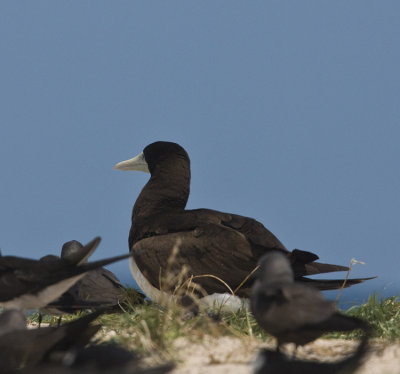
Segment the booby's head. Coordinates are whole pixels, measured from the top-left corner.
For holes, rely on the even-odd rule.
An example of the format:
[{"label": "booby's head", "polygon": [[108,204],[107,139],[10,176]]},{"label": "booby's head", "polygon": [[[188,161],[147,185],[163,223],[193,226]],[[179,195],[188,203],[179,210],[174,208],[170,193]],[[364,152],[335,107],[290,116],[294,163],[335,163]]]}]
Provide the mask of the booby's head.
[{"label": "booby's head", "polygon": [[284,283],[289,282],[293,282],[294,278],[294,275],[289,261],[285,255],[281,253],[277,252],[272,252],[263,256],[259,261],[258,277],[261,282],[269,284],[270,283],[280,282]]},{"label": "booby's head", "polygon": [[120,162],[113,167],[116,169],[126,171],[130,170],[147,172],[152,174],[156,167],[172,159],[176,159],[176,157],[185,159],[185,161],[190,162],[188,154],[179,144],[171,142],[157,141],[146,146],[143,151],[135,157],[125,161]]}]

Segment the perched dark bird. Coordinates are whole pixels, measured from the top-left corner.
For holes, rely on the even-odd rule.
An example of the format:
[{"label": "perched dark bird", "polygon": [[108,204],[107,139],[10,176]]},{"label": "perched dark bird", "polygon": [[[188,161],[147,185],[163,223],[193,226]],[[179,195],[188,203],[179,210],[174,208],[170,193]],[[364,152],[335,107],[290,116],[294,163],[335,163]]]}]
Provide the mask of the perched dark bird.
[{"label": "perched dark bird", "polygon": [[[72,349],[82,349],[90,340],[99,329],[101,325],[89,325],[101,312],[96,312],[83,317],[66,324],[59,327],[48,327],[37,329],[23,329],[19,326],[5,333],[0,335],[0,373],[8,373],[13,370],[24,368],[31,368],[45,361],[60,360],[64,360],[66,354]],[[6,313],[13,314],[14,319],[21,318],[21,311],[13,310]]]},{"label": "perched dark bird", "polygon": [[[100,309],[104,312],[107,311],[120,311],[119,303],[123,296],[124,288],[117,277],[110,271],[104,268],[97,268],[97,269],[87,272],[85,276],[53,302],[40,310],[44,313],[58,315],[69,313],[73,313],[80,310],[90,310],[92,311]],[[86,262],[90,254],[85,251],[85,247],[79,242],[75,240],[64,243],[62,249],[60,258],[72,264],[79,265]],[[43,261],[58,261],[60,257],[48,255],[41,259]],[[138,292],[138,303],[144,300],[144,296]]]},{"label": "perched dark bird", "polygon": [[[347,267],[314,262],[319,258],[315,254],[297,249],[289,252],[277,238],[259,222],[251,218],[207,209],[185,210],[190,190],[190,162],[188,154],[180,145],[169,142],[155,142],[145,147],[142,153],[132,159],[118,163],[114,168],[121,170],[134,170],[150,172],[151,176],[137,199],[132,212],[132,224],[129,236],[129,246],[134,255],[130,260],[130,267],[136,281],[148,297],[155,299],[160,297],[160,280],[165,275],[168,263],[170,272],[179,273],[184,267],[188,267],[188,277],[193,276],[190,281],[199,285],[209,295],[229,292],[227,286],[240,297],[248,298],[254,277],[249,275],[254,271],[261,256],[273,250],[278,250],[285,254],[289,260],[297,280],[311,283],[321,289],[336,289],[342,286],[344,280],[321,280],[307,279],[306,275],[348,270]],[[174,247],[179,248],[173,262],[168,262]],[[347,282],[346,287],[361,282],[365,279],[352,279]],[[172,286],[168,291],[174,291]]]},{"label": "perched dark bird", "polygon": [[297,359],[290,359],[284,354],[278,351],[263,349],[259,354],[256,361],[256,366],[254,374],[352,374],[362,363],[363,359],[368,351],[368,340],[367,336],[364,336],[357,349],[351,356],[336,362],[327,362],[305,361]]},{"label": "perched dark bird", "polygon": [[261,258],[258,273],[258,277],[253,286],[250,303],[252,312],[259,325],[266,331],[277,338],[278,344],[278,351],[281,344],[291,342],[297,345],[303,345],[316,339],[325,333],[336,331],[349,331],[361,328],[366,334],[369,330],[369,326],[363,321],[357,318],[343,315],[336,311],[335,302],[327,301],[317,289],[294,281],[294,275],[290,263],[285,255],[278,252],[274,252],[265,255]]},{"label": "perched dark bird", "polygon": [[[87,272],[129,257],[129,255],[123,255],[88,263],[84,263],[79,265],[71,264],[66,261],[61,259],[54,261],[42,261],[12,256],[0,256],[0,307],[7,309],[18,309],[23,310],[38,309],[43,307],[55,300],[84,276]],[[96,238],[85,246],[90,251],[94,250],[100,242],[100,238]]]}]

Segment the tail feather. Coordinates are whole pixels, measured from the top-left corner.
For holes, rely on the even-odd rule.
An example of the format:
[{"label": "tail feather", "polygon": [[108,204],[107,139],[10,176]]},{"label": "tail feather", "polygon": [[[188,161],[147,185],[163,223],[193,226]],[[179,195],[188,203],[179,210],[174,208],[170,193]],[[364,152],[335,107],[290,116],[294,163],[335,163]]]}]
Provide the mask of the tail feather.
[{"label": "tail feather", "polygon": [[308,275],[312,275],[340,271],[347,271],[350,269],[346,266],[316,262],[314,261],[318,260],[318,256],[311,252],[295,249],[289,253],[289,257],[292,267],[296,277],[301,276]]},{"label": "tail feather", "polygon": [[329,264],[316,262],[312,262],[305,265],[306,273],[305,275],[311,275],[325,273],[340,271],[348,271],[349,269],[348,267],[339,265]]},{"label": "tail feather", "polygon": [[377,277],[360,278],[350,279],[344,280],[346,279],[312,279],[301,276],[295,278],[295,281],[300,281],[298,282],[306,283],[320,290],[332,290],[339,289],[343,287],[346,288],[356,284],[358,284],[370,279],[374,279]]}]

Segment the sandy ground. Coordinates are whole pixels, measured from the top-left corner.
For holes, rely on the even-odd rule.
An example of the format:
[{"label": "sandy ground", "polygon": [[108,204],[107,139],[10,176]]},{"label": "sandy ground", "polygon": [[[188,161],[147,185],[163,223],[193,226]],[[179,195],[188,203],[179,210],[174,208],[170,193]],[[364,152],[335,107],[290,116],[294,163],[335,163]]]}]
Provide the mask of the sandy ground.
[{"label": "sandy ground", "polygon": [[[254,372],[254,365],[259,349],[265,347],[273,350],[276,346],[273,340],[262,343],[255,339],[241,339],[229,336],[222,336],[217,338],[206,335],[202,342],[193,343],[188,338],[177,338],[174,344],[174,348],[178,362],[177,367],[170,373],[175,374],[249,374]],[[380,340],[370,340],[368,352],[364,358],[363,363],[354,374],[400,374],[400,343],[393,343]],[[298,349],[296,355],[298,359],[331,362],[339,360],[352,354],[357,347],[358,341],[339,339],[319,339]],[[284,349],[290,357],[294,349],[294,345],[286,345]],[[112,337],[111,331],[107,333],[108,337]],[[34,327],[29,324],[29,328]]]},{"label": "sandy ground", "polygon": [[[185,338],[180,338],[174,343],[180,362],[172,374],[226,374],[230,373],[245,374],[253,373],[255,360],[260,346],[271,348],[276,346],[272,343],[261,344],[255,340],[246,340],[230,337],[224,337],[216,338],[206,337],[202,343],[191,343]],[[400,374],[400,344],[396,344],[379,341],[371,341],[369,345],[369,351],[360,367],[355,373],[360,374]],[[349,355],[356,349],[358,342],[338,339],[320,339],[297,350],[297,357],[302,359],[324,361],[336,361]],[[288,346],[286,350],[289,354],[294,347]]]}]

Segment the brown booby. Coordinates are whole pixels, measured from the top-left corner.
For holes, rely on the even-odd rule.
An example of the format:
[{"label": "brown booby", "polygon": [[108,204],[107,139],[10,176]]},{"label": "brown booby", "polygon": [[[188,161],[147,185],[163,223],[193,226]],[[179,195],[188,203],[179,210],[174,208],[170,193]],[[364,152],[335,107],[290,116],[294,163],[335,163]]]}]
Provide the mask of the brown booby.
[{"label": "brown booby", "polygon": [[[273,250],[283,252],[290,261],[296,280],[310,283],[322,290],[335,289],[342,287],[343,280],[317,280],[306,278],[306,275],[348,270],[347,267],[316,262],[318,256],[310,252],[298,250],[288,251],[276,236],[256,220],[248,217],[206,209],[184,210],[189,196],[191,175],[189,155],[180,145],[170,142],[159,141],[146,146],[138,156],[115,165],[115,169],[149,172],[151,176],[134,204],[132,215],[132,224],[129,235],[129,247],[135,256],[129,260],[131,271],[137,283],[148,297],[155,299],[160,298],[160,283],[167,270],[178,274],[183,267],[187,268],[191,284],[196,283],[206,294],[217,296],[226,293],[233,293],[240,297],[248,298],[254,278],[254,272],[261,256]],[[353,279],[347,281],[346,286],[362,282],[365,279]],[[178,248],[173,261],[169,263],[174,247]]]}]

